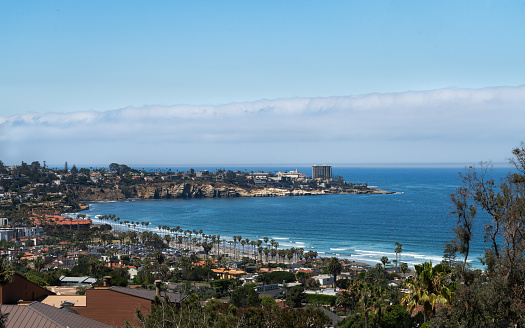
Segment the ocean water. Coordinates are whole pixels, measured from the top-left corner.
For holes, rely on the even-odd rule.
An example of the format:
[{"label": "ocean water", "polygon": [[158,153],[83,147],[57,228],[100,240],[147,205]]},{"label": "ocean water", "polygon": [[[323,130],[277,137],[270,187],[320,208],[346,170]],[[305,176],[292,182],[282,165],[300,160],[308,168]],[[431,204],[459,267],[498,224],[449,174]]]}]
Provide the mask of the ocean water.
[{"label": "ocean water", "polygon": [[[150,222],[149,229],[159,231],[156,227],[167,225],[171,227],[179,226],[184,230],[201,230],[208,235],[220,235],[222,239],[229,239],[236,234],[254,241],[266,237],[278,241],[281,248],[300,248],[317,251],[320,256],[333,256],[371,263],[377,263],[383,255],[395,260],[395,241],[402,244],[402,260],[411,266],[425,261],[440,262],[443,256],[444,243],[455,237],[452,230],[458,219],[450,214],[452,207],[450,196],[461,184],[458,174],[463,168],[363,168],[333,167],[333,175],[342,175],[347,182],[366,182],[377,189],[396,192],[388,195],[332,195],[266,198],[204,199],[174,200],[144,200],[117,202],[91,203],[89,210],[83,212],[93,218],[97,215],[114,214],[123,221]],[[474,267],[480,267],[479,258],[486,246],[483,239],[482,217],[475,229],[469,257]],[[497,168],[494,172],[495,177],[503,177],[509,169]],[[311,168],[298,168],[301,173],[311,174]],[[275,171],[266,167],[265,171]]]}]

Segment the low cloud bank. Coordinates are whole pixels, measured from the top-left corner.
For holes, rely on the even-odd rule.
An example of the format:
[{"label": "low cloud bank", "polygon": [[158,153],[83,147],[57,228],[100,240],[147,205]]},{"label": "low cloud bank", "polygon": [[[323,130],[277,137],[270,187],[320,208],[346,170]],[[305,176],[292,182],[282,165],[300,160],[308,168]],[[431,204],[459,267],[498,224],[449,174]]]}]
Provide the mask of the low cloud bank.
[{"label": "low cloud bank", "polygon": [[[110,162],[100,156],[113,156],[117,159],[139,163],[180,163],[180,156],[192,156],[202,161],[218,163],[232,163],[229,159],[246,163],[261,163],[266,159],[300,162],[316,159],[303,153],[323,144],[324,149],[319,151],[325,157],[344,146],[353,151],[351,156],[334,156],[339,162],[354,163],[357,154],[362,162],[379,161],[388,162],[433,161],[440,157],[446,161],[454,161],[453,155],[462,147],[475,147],[484,143],[504,147],[506,154],[523,139],[525,116],[525,86],[476,89],[445,89],[429,91],[319,98],[297,98],[270,100],[211,106],[187,105],[130,107],[102,112],[84,111],[65,113],[28,113],[0,118],[0,149],[5,163],[56,158],[83,161],[92,160]],[[437,151],[446,153],[418,158],[419,148],[426,143]],[[370,154],[375,151],[369,147],[384,147],[389,146],[382,157]],[[240,148],[245,152],[246,160],[242,161],[242,156],[230,154]],[[204,155],[195,156],[202,149],[215,157],[207,159]],[[265,156],[255,151],[257,147],[273,153]],[[176,156],[165,153],[179,150]],[[141,152],[150,158],[141,158]]]}]

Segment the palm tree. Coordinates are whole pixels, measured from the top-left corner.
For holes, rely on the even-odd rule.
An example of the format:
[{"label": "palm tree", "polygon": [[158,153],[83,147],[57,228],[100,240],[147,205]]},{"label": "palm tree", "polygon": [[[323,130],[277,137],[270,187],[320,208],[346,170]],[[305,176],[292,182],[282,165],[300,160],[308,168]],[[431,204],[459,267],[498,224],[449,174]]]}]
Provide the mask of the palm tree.
[{"label": "palm tree", "polygon": [[433,267],[431,262],[426,262],[419,265],[415,265],[416,274],[415,278],[410,278],[405,281],[405,283],[410,292],[403,297],[403,303],[407,304],[409,310],[412,311],[418,305],[422,306],[423,308],[424,321],[426,322],[429,315],[431,316],[435,315],[437,304],[449,304],[451,300],[451,292],[446,281],[446,276],[450,271],[450,267],[440,264]]},{"label": "palm tree", "polygon": [[234,252],[234,260],[236,257],[236,248],[237,240],[237,236],[233,236]]},{"label": "palm tree", "polygon": [[372,285],[361,280],[356,279],[350,287],[350,288],[357,297],[358,302],[364,310],[365,328],[368,328],[368,313],[374,303],[374,299],[372,293]]},{"label": "palm tree", "polygon": [[35,259],[33,263],[34,266],[37,271],[41,271],[44,267],[45,265],[45,261],[43,257],[39,257]]},{"label": "palm tree", "polygon": [[240,240],[240,242],[242,246],[242,254],[241,258],[244,257],[244,248],[246,244],[246,241],[244,240]]},{"label": "palm tree", "polygon": [[270,251],[270,253],[274,260],[274,262],[276,262],[275,258],[277,253],[277,250],[272,248]]},{"label": "palm tree", "polygon": [[338,275],[342,272],[342,265],[336,257],[332,257],[329,264],[327,268],[328,272],[334,276],[334,282],[333,287],[335,290],[336,286],[336,282],[337,276]]},{"label": "palm tree", "polygon": [[383,265],[383,269],[386,270],[386,265],[389,261],[388,257],[384,256],[380,259],[382,260],[380,260]]},{"label": "palm tree", "polygon": [[168,247],[170,247],[171,237],[169,234],[166,234],[164,237],[165,241],[166,240]]},{"label": "palm tree", "polygon": [[294,249],[293,247],[289,249],[286,255],[288,258],[288,263],[292,263],[292,260],[294,256],[295,252],[295,247]]},{"label": "palm tree", "polygon": [[219,235],[214,236],[215,238],[215,240],[217,244],[217,258],[220,254],[220,250],[221,236]]},{"label": "palm tree", "polygon": [[229,250],[230,256],[231,257],[232,242],[233,243],[235,243],[231,240],[227,242],[231,245],[229,246],[230,248],[230,252]]},{"label": "palm tree", "polygon": [[11,282],[14,272],[12,268],[8,265],[7,261],[4,256],[0,257],[0,285],[5,285],[10,282]]},{"label": "palm tree", "polygon": [[399,272],[398,267],[398,263],[402,262],[401,261],[402,246],[403,245],[398,242],[395,243],[396,247],[395,251],[396,257],[396,271]]},{"label": "palm tree", "polygon": [[283,262],[284,264],[284,259],[286,255],[286,250],[282,249],[278,250],[277,252],[279,256],[278,259],[279,257],[279,262],[281,258],[283,258]]},{"label": "palm tree", "polygon": [[403,273],[403,274],[404,279],[406,274],[409,270],[407,263],[401,263],[400,268],[400,269]]}]

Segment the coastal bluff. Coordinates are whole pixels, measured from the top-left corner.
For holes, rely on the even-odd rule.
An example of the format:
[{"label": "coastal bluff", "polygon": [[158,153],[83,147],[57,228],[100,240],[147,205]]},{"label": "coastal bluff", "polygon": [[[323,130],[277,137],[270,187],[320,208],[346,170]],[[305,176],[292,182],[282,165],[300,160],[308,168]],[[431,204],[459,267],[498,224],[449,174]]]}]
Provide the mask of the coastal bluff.
[{"label": "coastal bluff", "polygon": [[183,182],[158,182],[108,188],[109,187],[78,186],[74,187],[69,190],[71,196],[77,200],[82,201],[120,201],[128,199],[188,199],[211,198],[261,197],[309,196],[313,195],[334,194],[381,194],[390,193],[369,188],[365,189],[327,190],[328,189],[312,190],[293,190],[267,187],[261,188],[244,188],[232,184],[195,181],[185,181]]}]

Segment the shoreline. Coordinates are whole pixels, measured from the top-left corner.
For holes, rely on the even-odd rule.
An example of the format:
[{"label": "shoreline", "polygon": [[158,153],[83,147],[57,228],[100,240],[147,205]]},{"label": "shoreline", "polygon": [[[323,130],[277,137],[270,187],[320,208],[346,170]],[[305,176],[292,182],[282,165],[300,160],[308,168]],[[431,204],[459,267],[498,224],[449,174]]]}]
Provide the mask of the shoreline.
[{"label": "shoreline", "polygon": [[[296,192],[283,189],[278,189],[283,191],[282,192],[272,193],[271,192],[265,193],[255,193],[248,195],[244,195],[229,197],[209,197],[189,198],[185,197],[169,198],[147,198],[133,197],[121,199],[112,199],[110,198],[102,200],[80,199],[78,201],[81,208],[78,212],[88,210],[90,206],[85,203],[102,203],[121,202],[132,201],[155,200],[166,200],[189,199],[222,199],[234,198],[238,199],[249,198],[296,197],[324,196],[333,195],[389,195],[398,194],[399,192],[386,191],[374,189],[370,191],[336,192],[326,192],[322,191],[314,192],[310,191],[306,192]],[[266,188],[270,191],[275,188]]]},{"label": "shoreline", "polygon": [[[368,251],[377,255],[374,259],[367,258],[358,254],[347,256],[338,254],[336,250],[330,250],[333,254],[328,253],[321,250],[317,250],[313,247],[309,247],[303,251],[316,251],[318,255],[316,259],[335,257],[350,263],[354,262],[358,263],[360,262],[368,264],[372,267],[379,263],[382,256],[388,255],[390,261],[390,265],[393,266],[392,261],[394,257],[393,253],[385,251]],[[170,247],[177,249],[184,249],[187,243],[183,241],[182,245],[174,242],[175,234],[163,231],[159,231],[156,225],[148,227],[138,226],[134,228],[125,226],[121,223],[107,222],[91,216],[87,216],[97,225],[106,224],[112,225],[112,230],[121,231],[135,231],[139,232],[148,231],[156,233],[163,238],[168,233],[173,239],[170,243]],[[440,262],[443,258],[438,259],[434,256],[427,256],[420,254],[403,253],[402,262],[407,263],[412,270],[415,264],[420,264],[426,261],[431,261],[436,264]],[[236,248],[229,246],[220,245],[220,255],[224,254],[226,248],[228,256],[232,257],[234,252],[238,258],[242,251],[239,246]],[[290,262],[287,257],[285,261],[274,261],[269,254],[269,263],[282,263],[287,264],[300,262],[295,259]],[[244,254],[248,257],[255,259],[253,253],[245,250]],[[216,255],[216,247],[215,245],[209,253],[209,255]],[[199,250],[203,248],[193,246],[190,250],[192,251]],[[277,250],[291,248],[289,247],[283,247],[280,245]],[[65,213],[69,215],[75,216],[75,213]],[[262,256],[265,259],[265,255],[263,251]],[[117,201],[109,201],[112,203]],[[281,239],[277,239],[279,242]]]}]

